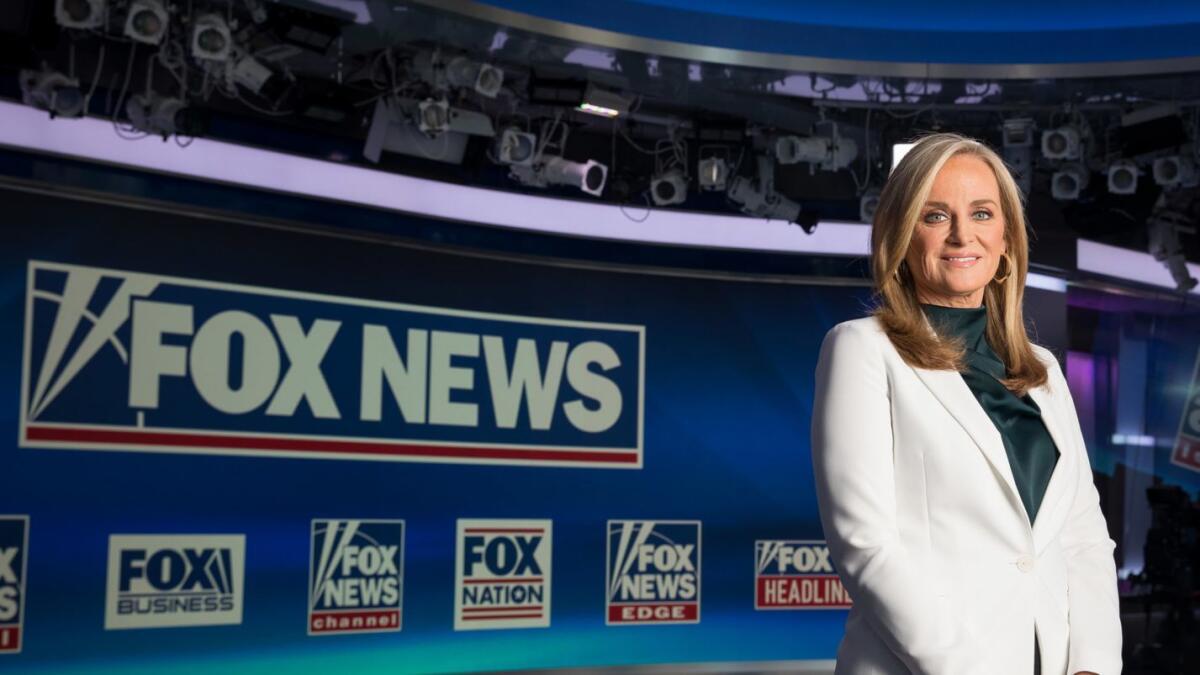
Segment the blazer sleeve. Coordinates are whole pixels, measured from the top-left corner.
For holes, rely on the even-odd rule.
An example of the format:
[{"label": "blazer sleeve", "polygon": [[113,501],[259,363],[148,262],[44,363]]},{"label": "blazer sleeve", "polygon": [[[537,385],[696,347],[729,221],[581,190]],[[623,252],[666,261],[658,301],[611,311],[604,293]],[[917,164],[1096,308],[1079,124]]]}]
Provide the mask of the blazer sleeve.
[{"label": "blazer sleeve", "polygon": [[1077,489],[1060,537],[1067,568],[1069,627],[1068,673],[1093,672],[1103,675],[1119,675],[1122,667],[1122,635],[1115,563],[1113,553],[1115,544],[1109,536],[1105,519],[1102,513],[1080,424],[1069,388],[1056,360],[1050,354],[1048,367],[1052,381],[1065,401],[1067,420],[1081,454],[1077,462]]},{"label": "blazer sleeve", "polygon": [[933,565],[901,537],[898,528],[891,407],[881,343],[887,337],[864,322],[848,322],[835,326],[825,337],[817,367],[812,430],[812,457],[821,520],[834,562],[856,606],[877,634],[912,672],[920,675],[967,674],[980,670],[984,664],[973,663],[958,621],[953,621],[939,597],[944,592],[934,578]]}]

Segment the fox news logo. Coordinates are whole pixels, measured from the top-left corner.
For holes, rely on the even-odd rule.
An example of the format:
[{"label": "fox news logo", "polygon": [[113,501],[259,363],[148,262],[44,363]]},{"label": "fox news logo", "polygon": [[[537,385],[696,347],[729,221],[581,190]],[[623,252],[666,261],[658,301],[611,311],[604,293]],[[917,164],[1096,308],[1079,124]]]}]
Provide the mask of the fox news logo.
[{"label": "fox news logo", "polygon": [[245,537],[241,535],[111,535],[109,542],[108,575],[105,615],[105,629],[117,629],[236,624],[242,623]]},{"label": "fox news logo", "polygon": [[334,458],[641,468],[644,328],[396,304],[53,263],[30,261],[27,292],[20,443],[26,447],[113,449]]},{"label": "fox news logo", "polygon": [[828,545],[822,540],[760,540],[755,542],[756,563],[755,574],[755,608],[759,610],[776,609],[839,609],[851,607],[852,601],[830,562]]},{"label": "fox news logo", "polygon": [[457,523],[457,538],[455,600],[455,630],[546,627],[550,626],[552,525],[550,520],[535,520],[459,519]]},{"label": "fox news logo", "polygon": [[401,626],[404,544],[404,520],[313,520],[311,536],[308,631],[309,635],[399,631]]},{"label": "fox news logo", "polygon": [[700,619],[700,573],[701,525],[699,521],[645,521],[611,520],[607,522],[607,625],[674,623],[698,623]]},{"label": "fox news logo", "polygon": [[20,652],[22,644],[23,618],[25,598],[29,521],[28,515],[0,515],[0,654]]}]

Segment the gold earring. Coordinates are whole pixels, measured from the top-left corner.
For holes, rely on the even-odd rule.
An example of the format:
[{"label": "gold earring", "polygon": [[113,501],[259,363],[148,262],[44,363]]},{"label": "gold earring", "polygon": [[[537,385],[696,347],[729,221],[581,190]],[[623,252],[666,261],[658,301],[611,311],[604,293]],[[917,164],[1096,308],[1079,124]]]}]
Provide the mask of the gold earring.
[{"label": "gold earring", "polygon": [[1008,254],[1004,253],[1001,257],[1005,264],[1005,273],[1003,277],[994,277],[993,280],[996,283],[1003,284],[1011,276],[1012,268],[1011,260]]}]

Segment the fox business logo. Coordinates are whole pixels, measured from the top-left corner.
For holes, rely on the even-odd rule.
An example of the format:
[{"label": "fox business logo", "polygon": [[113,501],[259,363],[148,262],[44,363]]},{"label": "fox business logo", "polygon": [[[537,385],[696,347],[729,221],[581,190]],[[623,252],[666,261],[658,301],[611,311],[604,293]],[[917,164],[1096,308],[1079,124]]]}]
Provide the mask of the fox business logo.
[{"label": "fox business logo", "polygon": [[324,635],[344,633],[401,631],[405,524],[403,520],[313,520],[311,536],[308,635]]},{"label": "fox business logo", "polygon": [[700,619],[701,522],[697,521],[648,521],[610,520],[607,524],[607,625],[624,625],[670,623],[698,623]]},{"label": "fox business logo", "polygon": [[28,515],[1,515],[0,520],[0,655],[21,652],[25,599],[29,522]]},{"label": "fox business logo", "polygon": [[105,610],[105,629],[119,629],[236,624],[242,623],[245,537],[241,535],[111,535],[109,542],[108,577]]},{"label": "fox business logo", "polygon": [[457,523],[457,537],[454,630],[546,627],[550,626],[552,525],[550,520],[459,519]]},{"label": "fox business logo", "polygon": [[851,607],[852,601],[832,565],[827,544],[822,540],[760,540],[755,542],[756,563],[755,572],[755,610],[792,609],[842,609]]},{"label": "fox business logo", "polygon": [[629,468],[642,467],[644,327],[493,314],[328,296],[31,260],[28,273],[20,445],[27,447],[106,449],[411,461]]}]

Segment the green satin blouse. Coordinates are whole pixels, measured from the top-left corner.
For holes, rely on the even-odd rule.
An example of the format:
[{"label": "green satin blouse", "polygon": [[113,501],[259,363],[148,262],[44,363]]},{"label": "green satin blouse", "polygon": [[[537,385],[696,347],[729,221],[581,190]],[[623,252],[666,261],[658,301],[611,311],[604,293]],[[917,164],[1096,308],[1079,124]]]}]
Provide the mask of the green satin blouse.
[{"label": "green satin blouse", "polygon": [[955,308],[923,304],[926,315],[940,335],[960,335],[966,350],[966,370],[960,374],[1001,435],[1016,485],[1030,522],[1034,521],[1059,453],[1042,420],[1039,406],[1027,395],[1018,397],[999,382],[1006,375],[1006,367],[985,338],[987,320],[986,307],[970,308]]}]

